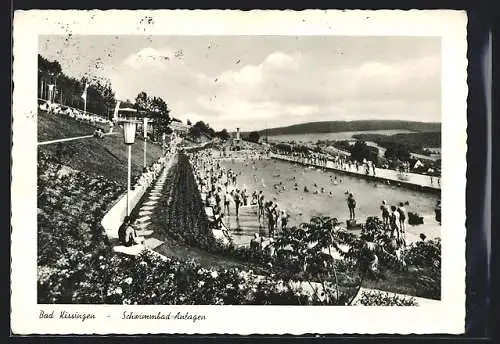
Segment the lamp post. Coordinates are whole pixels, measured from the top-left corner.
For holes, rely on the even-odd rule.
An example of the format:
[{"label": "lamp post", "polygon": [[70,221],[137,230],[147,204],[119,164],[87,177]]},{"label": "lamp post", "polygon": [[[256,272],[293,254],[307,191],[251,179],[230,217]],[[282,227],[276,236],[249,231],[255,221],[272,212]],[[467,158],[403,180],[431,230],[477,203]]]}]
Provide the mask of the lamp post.
[{"label": "lamp post", "polygon": [[144,143],[144,168],[148,167],[147,166],[147,130],[148,118],[146,117],[144,117],[143,127]]},{"label": "lamp post", "polygon": [[162,155],[164,156],[166,153],[166,134],[164,131],[162,134]]},{"label": "lamp post", "polygon": [[127,216],[130,216],[130,199],[131,177],[131,148],[135,141],[136,125],[136,117],[129,115],[126,119],[122,120],[123,124],[124,136],[124,142],[128,147],[128,160],[127,181]]}]

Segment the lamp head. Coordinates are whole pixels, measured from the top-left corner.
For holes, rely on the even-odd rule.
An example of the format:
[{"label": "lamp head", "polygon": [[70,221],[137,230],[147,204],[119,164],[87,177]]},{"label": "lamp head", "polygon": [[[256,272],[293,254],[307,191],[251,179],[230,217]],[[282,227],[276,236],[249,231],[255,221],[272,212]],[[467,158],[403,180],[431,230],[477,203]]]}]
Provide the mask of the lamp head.
[{"label": "lamp head", "polygon": [[128,115],[122,120],[123,124],[124,134],[124,143],[128,145],[134,144],[135,142],[136,128],[137,121],[135,116],[132,116]]}]

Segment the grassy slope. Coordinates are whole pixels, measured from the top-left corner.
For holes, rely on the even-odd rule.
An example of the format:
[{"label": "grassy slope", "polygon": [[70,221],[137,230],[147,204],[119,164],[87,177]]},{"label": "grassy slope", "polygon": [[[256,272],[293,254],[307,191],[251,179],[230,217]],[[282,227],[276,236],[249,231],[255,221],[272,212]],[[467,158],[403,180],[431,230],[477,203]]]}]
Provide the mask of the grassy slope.
[{"label": "grassy slope", "polygon": [[[89,138],[40,146],[39,151],[50,153],[54,155],[60,163],[92,175],[102,175],[125,186],[127,178],[127,148],[123,142],[123,134],[121,130],[115,130],[117,134],[108,136],[103,139]],[[93,134],[94,129],[92,125],[80,122],[74,119],[39,113],[38,118],[38,141],[42,141]],[[137,176],[141,173],[143,165],[143,141],[137,138],[135,143],[132,147],[132,176]],[[148,165],[159,158],[161,154],[161,146],[148,143],[147,148],[147,161]]]},{"label": "grassy slope", "polygon": [[266,133],[270,136],[275,135],[296,134],[319,133],[325,133],[351,131],[384,130],[404,129],[413,131],[424,132],[428,131],[439,132],[441,131],[441,123],[429,123],[421,122],[399,121],[376,120],[370,120],[366,121],[335,121],[313,122],[298,124],[284,127],[272,128],[260,131],[261,135],[265,135]]}]

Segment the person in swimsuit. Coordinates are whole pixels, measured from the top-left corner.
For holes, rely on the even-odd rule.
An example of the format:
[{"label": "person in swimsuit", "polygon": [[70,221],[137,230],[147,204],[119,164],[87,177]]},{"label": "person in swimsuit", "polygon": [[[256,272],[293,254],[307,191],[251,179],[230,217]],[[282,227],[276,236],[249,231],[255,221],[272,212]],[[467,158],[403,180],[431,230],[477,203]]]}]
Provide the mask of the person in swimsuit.
[{"label": "person in swimsuit", "polygon": [[389,206],[388,206],[386,201],[384,200],[383,200],[381,205],[380,208],[382,212],[382,217],[384,225],[388,226],[389,224],[389,216],[390,218]]},{"label": "person in swimsuit", "polygon": [[396,206],[391,206],[390,219],[390,223],[391,235],[392,237],[396,236],[396,241],[399,242],[400,238],[399,219],[399,213],[397,210]]},{"label": "person in swimsuit", "polygon": [[350,220],[355,220],[355,214],[356,202],[352,193],[350,193],[347,199],[348,208],[349,210]]},{"label": "person in swimsuit", "polygon": [[260,223],[260,218],[264,216],[264,195],[262,189],[259,193],[258,200],[258,215],[259,221]]},{"label": "person in swimsuit", "polygon": [[239,215],[239,208],[241,203],[241,199],[240,190],[239,192],[238,188],[234,194],[234,198],[236,213],[237,218]]}]

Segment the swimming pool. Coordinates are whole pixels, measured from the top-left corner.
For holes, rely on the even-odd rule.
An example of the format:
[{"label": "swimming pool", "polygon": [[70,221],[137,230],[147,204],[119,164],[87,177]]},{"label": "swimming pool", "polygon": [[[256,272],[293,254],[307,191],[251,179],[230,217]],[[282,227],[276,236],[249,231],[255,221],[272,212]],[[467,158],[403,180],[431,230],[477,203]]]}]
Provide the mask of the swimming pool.
[{"label": "swimming pool", "polygon": [[[433,216],[436,203],[440,198],[439,194],[421,192],[394,185],[388,185],[371,181],[358,177],[348,176],[338,172],[320,170],[277,160],[235,160],[221,160],[221,165],[241,173],[238,177],[238,184],[241,188],[246,187],[249,192],[263,190],[266,200],[276,201],[280,207],[285,208],[290,216],[288,224],[293,225],[309,221],[312,216],[327,216],[334,217],[345,223],[349,216],[346,200],[346,192],[353,193],[356,200],[356,217],[359,222],[364,222],[368,216],[380,216],[380,204],[384,199],[390,205],[408,201],[407,211],[427,215],[428,219]],[[310,192],[304,192],[304,187],[308,188]],[[232,227],[234,221],[228,221]],[[323,187],[325,192],[320,192]],[[335,186],[335,176],[337,181]]]}]

